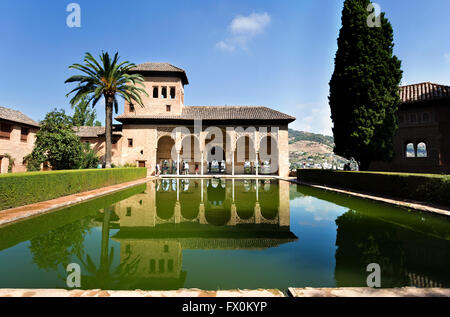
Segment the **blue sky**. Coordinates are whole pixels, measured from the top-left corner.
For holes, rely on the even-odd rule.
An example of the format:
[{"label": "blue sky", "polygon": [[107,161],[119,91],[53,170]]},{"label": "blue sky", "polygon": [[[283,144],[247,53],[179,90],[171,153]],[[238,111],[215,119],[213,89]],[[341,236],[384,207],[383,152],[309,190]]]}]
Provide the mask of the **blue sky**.
[{"label": "blue sky", "polygon": [[[0,105],[20,110],[36,120],[41,120],[48,111],[56,107],[72,112],[65,96],[71,86],[64,84],[64,80],[75,73],[67,68],[70,64],[81,61],[87,50],[97,56],[102,50],[113,52],[118,51],[121,57],[137,64],[148,61],[169,62],[186,70],[190,83],[185,89],[185,105],[265,105],[295,116],[297,120],[290,126],[297,129],[320,133],[331,134],[330,112],[327,100],[329,80],[333,71],[343,0],[214,0],[130,1],[94,1],[90,0],[66,1],[62,0],[22,1],[1,0],[0,5]],[[395,54],[401,59],[404,72],[403,84],[428,81],[450,85],[450,41],[448,40],[450,0],[421,1],[417,0],[378,0],[379,4],[393,25],[395,40]],[[81,28],[68,28],[66,6],[72,2],[79,3],[81,10]],[[103,108],[99,107],[97,111],[100,121],[104,120]]]}]

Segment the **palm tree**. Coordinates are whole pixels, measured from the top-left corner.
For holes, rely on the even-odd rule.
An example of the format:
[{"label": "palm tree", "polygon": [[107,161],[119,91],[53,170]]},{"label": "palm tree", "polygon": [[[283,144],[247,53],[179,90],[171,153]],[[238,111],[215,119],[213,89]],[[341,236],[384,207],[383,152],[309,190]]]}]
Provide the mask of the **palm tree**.
[{"label": "palm tree", "polygon": [[84,65],[76,64],[69,66],[69,69],[75,69],[84,73],[84,75],[76,75],[67,79],[64,83],[78,82],[78,86],[68,93],[66,97],[75,92],[75,96],[70,101],[72,107],[84,97],[88,98],[88,103],[92,102],[93,108],[101,98],[104,97],[106,118],[105,119],[106,138],[105,147],[105,157],[106,169],[111,167],[112,112],[113,106],[116,113],[118,112],[118,106],[117,95],[123,97],[127,102],[131,103],[135,102],[143,107],[143,105],[140,93],[147,95],[146,91],[142,88],[135,86],[138,84],[144,87],[144,80],[142,76],[138,74],[129,74],[130,70],[136,65],[127,61],[118,63],[119,57],[117,52],[112,60],[108,53],[101,52],[99,63],[90,53],[85,53]]}]

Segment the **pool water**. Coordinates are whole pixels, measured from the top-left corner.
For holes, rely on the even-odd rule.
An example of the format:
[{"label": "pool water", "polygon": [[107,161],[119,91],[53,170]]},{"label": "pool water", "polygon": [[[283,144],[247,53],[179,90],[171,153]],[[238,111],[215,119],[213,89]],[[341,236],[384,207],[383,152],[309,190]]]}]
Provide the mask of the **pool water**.
[{"label": "pool water", "polygon": [[289,287],[346,287],[366,286],[368,263],[377,263],[381,266],[381,287],[417,286],[422,287],[450,287],[450,221],[447,217],[409,210],[271,179],[226,180],[222,179],[164,179],[155,181],[64,209],[6,226],[0,227],[0,288],[66,288],[67,267],[68,263],[78,263],[81,269],[81,289],[159,289],[199,288],[208,290],[233,289],[277,288],[283,290]]}]

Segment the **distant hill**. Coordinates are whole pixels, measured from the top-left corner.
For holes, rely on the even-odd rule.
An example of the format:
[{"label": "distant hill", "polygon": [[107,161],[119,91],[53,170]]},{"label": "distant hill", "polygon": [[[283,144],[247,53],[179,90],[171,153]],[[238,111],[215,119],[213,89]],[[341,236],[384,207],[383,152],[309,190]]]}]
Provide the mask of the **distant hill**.
[{"label": "distant hill", "polygon": [[291,144],[295,143],[299,141],[311,141],[322,144],[326,145],[332,148],[334,147],[334,140],[332,136],[328,136],[320,134],[313,133],[302,131],[298,131],[293,129],[289,129],[288,131],[289,139],[289,144]]},{"label": "distant hill", "polygon": [[333,154],[334,141],[333,137],[324,135],[302,131],[298,131],[290,128],[288,132],[289,138],[289,157],[291,168],[296,168],[306,164],[308,166],[317,168],[323,164],[337,164],[341,166],[348,160]]}]

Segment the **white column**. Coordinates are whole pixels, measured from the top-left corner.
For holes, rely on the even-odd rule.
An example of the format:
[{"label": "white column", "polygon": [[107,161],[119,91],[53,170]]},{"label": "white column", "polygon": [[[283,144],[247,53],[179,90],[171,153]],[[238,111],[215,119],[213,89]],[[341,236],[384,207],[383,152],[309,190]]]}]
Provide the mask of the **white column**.
[{"label": "white column", "polygon": [[259,198],[259,182],[260,181],[256,180],[256,199],[258,202]]},{"label": "white column", "polygon": [[232,153],[232,173],[233,177],[235,175],[234,164],[235,166],[234,161],[234,150]]},{"label": "white column", "polygon": [[232,200],[234,204],[235,198],[235,180],[233,177],[232,182]]},{"label": "white column", "polygon": [[201,174],[203,177],[204,173],[204,153],[202,149],[201,154]]},{"label": "white column", "polygon": [[259,161],[258,160],[258,153],[259,152],[255,151],[256,153],[256,158],[255,162],[256,166],[256,176],[258,176]]},{"label": "white column", "polygon": [[176,163],[177,167],[177,176],[181,175],[180,174],[179,172],[180,168],[180,154],[181,153],[177,152],[177,165]]}]

